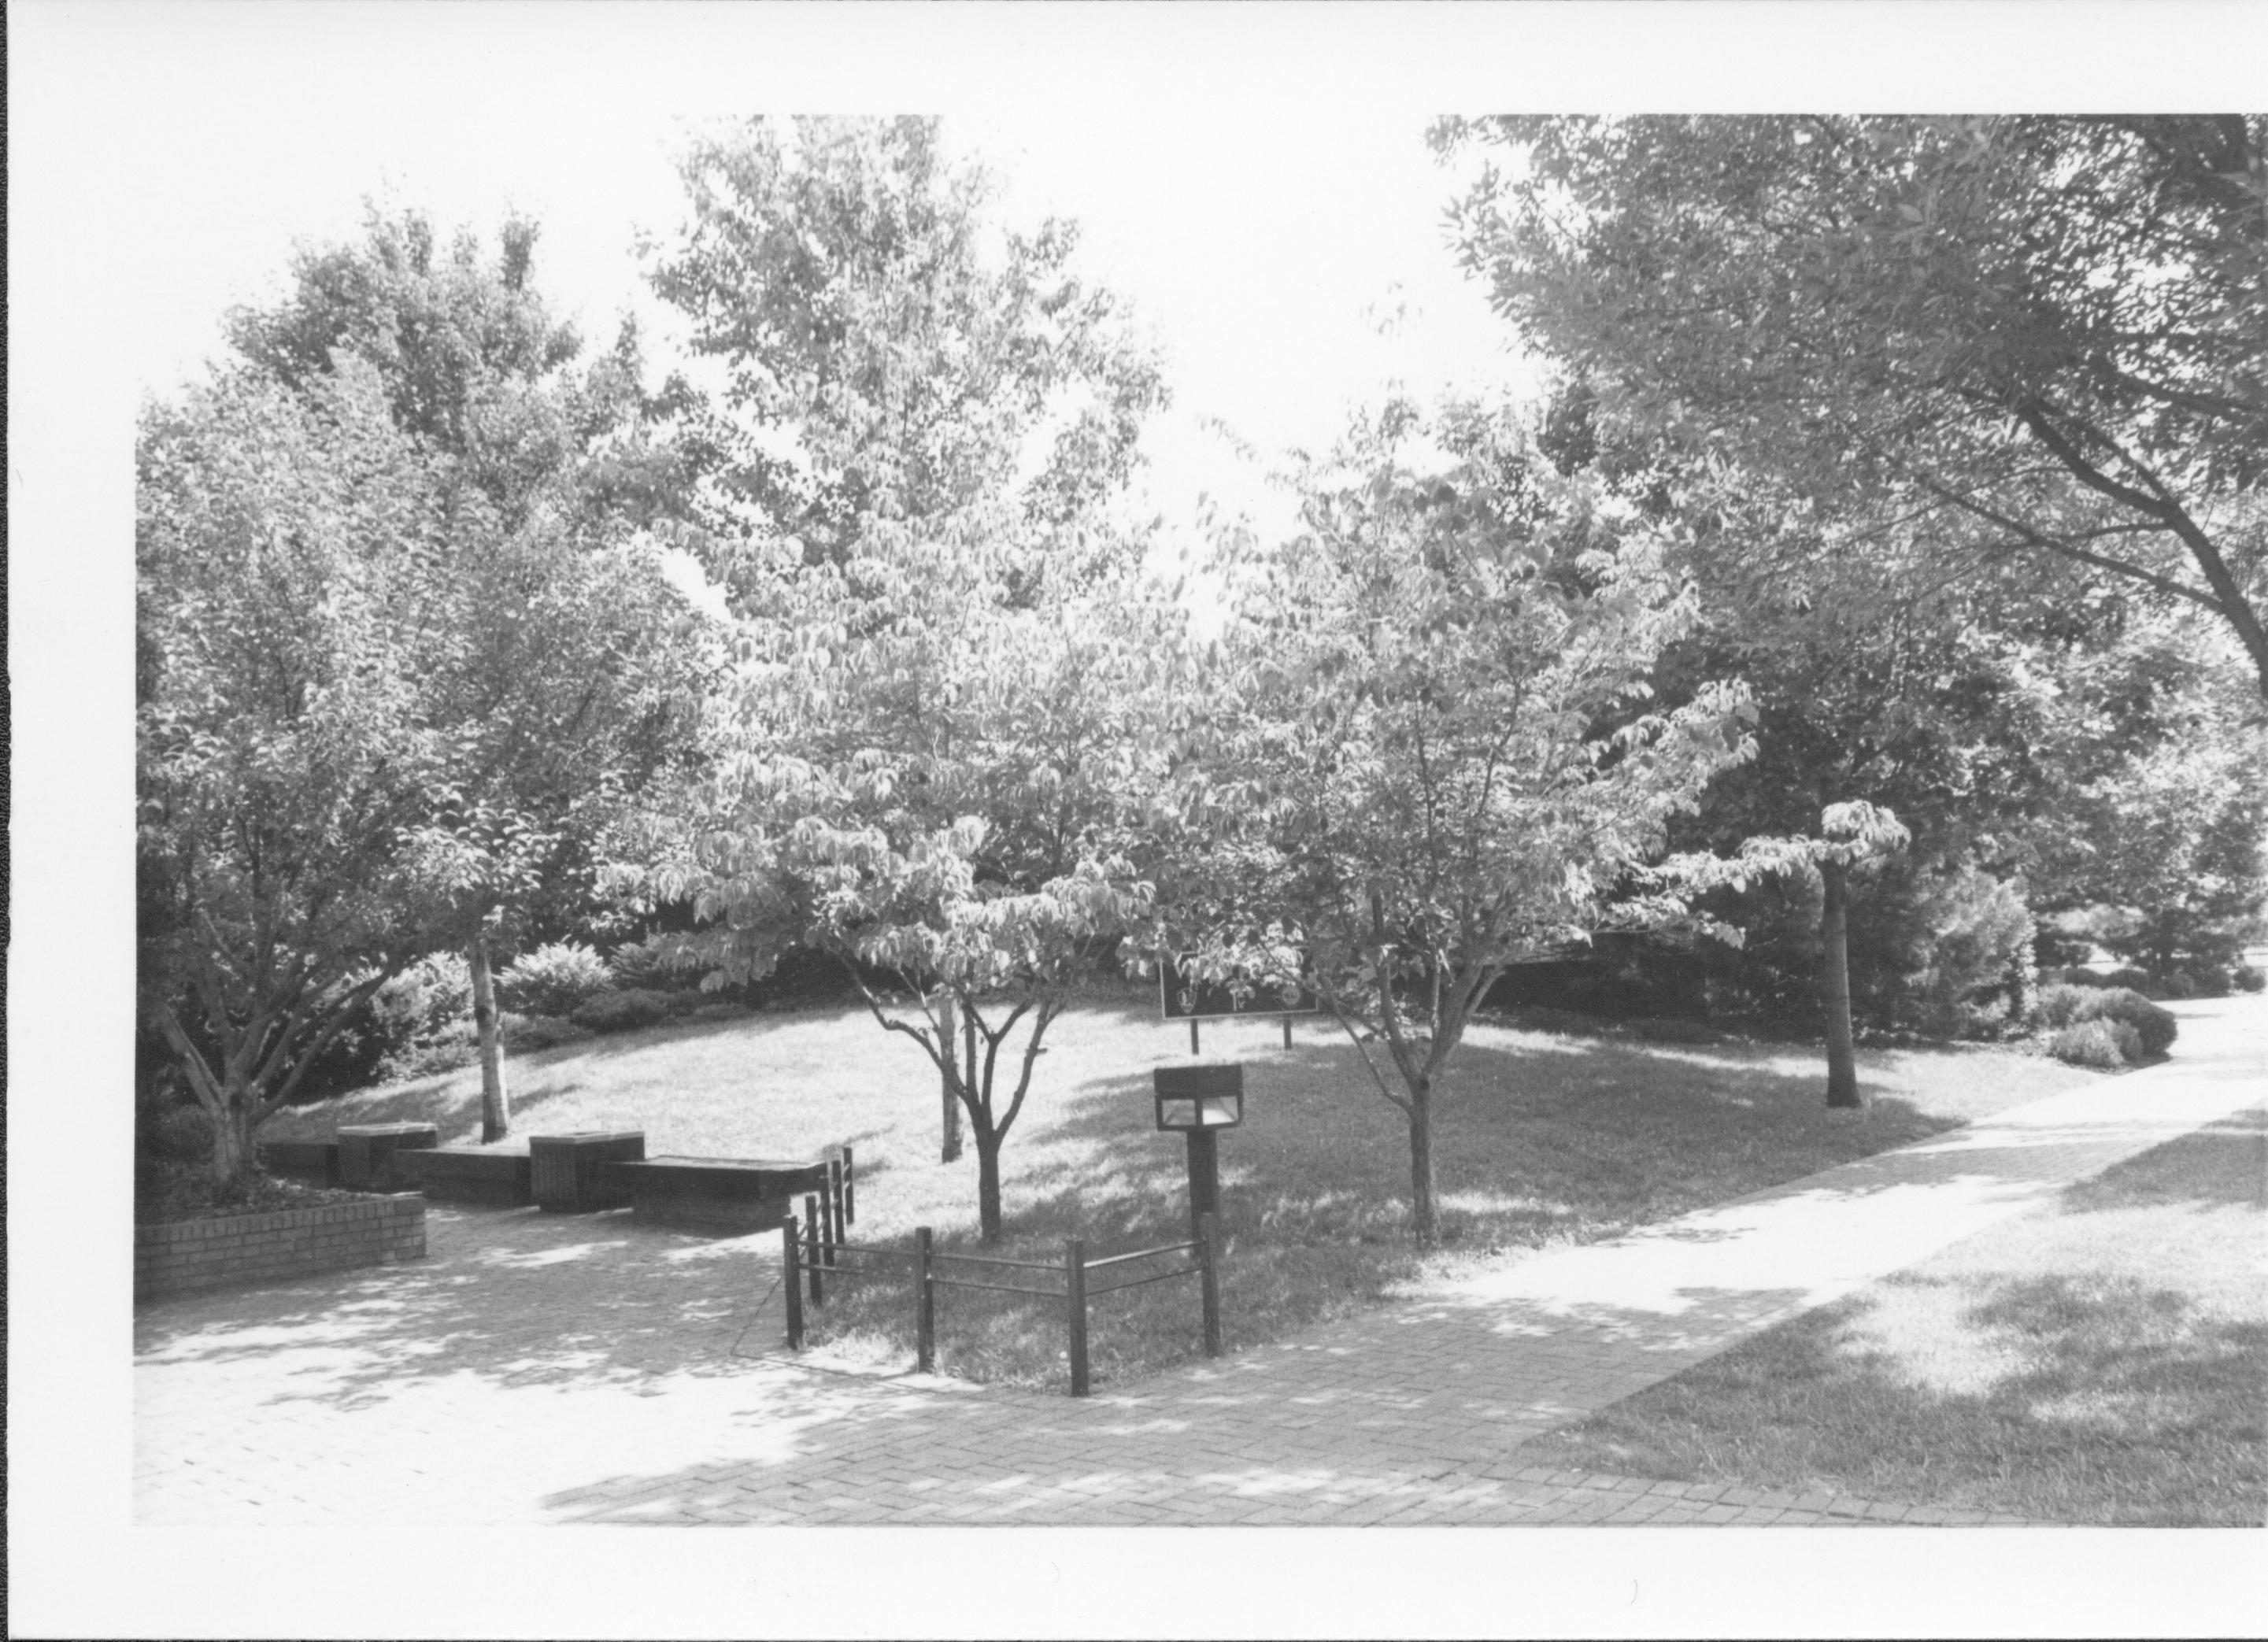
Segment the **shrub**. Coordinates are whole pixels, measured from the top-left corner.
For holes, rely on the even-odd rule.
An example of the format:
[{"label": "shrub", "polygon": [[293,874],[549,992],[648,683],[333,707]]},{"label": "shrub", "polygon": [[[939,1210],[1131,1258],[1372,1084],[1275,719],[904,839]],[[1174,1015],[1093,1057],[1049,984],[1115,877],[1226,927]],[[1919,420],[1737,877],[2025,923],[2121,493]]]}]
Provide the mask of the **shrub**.
[{"label": "shrub", "polygon": [[2231,972],[2231,984],[2235,991],[2249,993],[2258,993],[2268,988],[2268,976],[2258,968],[2249,965],[2239,965]]},{"label": "shrub", "polygon": [[380,1055],[391,1054],[415,1043],[438,1040],[469,1019],[472,1008],[471,983],[468,965],[461,954],[440,954],[426,958],[383,984],[372,998],[370,1013]]},{"label": "shrub", "polygon": [[618,947],[606,961],[615,983],[622,989],[661,991],[697,990],[706,967],[698,961],[674,962],[686,939],[683,936],[658,935]]},{"label": "shrub", "polygon": [[526,1015],[572,1016],[580,1005],[613,987],[606,962],[594,950],[570,941],[544,946],[525,955],[496,978],[500,1004],[506,1008]]},{"label": "shrub", "polygon": [[526,1053],[553,1048],[562,1044],[585,1040],[593,1035],[592,1029],[569,1019],[553,1016],[516,1014],[506,1012],[498,1022],[504,1040],[512,1050]]},{"label": "shrub", "polygon": [[2101,1016],[2132,1026],[2139,1035],[2144,1054],[2154,1057],[2167,1051],[2178,1034],[2178,1020],[2174,1014],[2132,990],[2121,988],[2099,992],[2097,1012]]},{"label": "shrub", "polygon": [[186,1102],[145,1105],[136,1113],[137,1148],[146,1160],[166,1164],[195,1165],[210,1161],[213,1140],[211,1119],[201,1106]]},{"label": "shrub", "polygon": [[670,1001],[667,995],[642,989],[602,992],[588,998],[570,1017],[577,1024],[600,1033],[625,1031],[658,1024],[668,1016]]},{"label": "shrub", "polygon": [[2063,1030],[2099,1020],[2125,1026],[2135,1034],[2139,1048],[2138,1059],[2163,1053],[2175,1040],[2179,1021],[2171,1012],[2128,989],[2103,989],[2059,983],[2043,990],[2039,1012],[2042,1024],[2051,1029]]},{"label": "shrub", "polygon": [[2035,922],[2027,906],[2021,880],[2002,880],[1968,867],[1907,884],[1903,902],[1891,892],[1902,887],[1894,880],[1885,885],[1881,913],[1893,927],[1903,920],[1908,965],[1897,979],[1884,1012],[1893,1020],[1934,1037],[1977,1037],[2025,1021],[2036,1006]]},{"label": "shrub", "polygon": [[2117,1071],[2143,1058],[2139,1035],[2127,1024],[2097,1016],[2068,1025],[2058,1031],[2048,1043],[2049,1054],[2067,1064]]}]

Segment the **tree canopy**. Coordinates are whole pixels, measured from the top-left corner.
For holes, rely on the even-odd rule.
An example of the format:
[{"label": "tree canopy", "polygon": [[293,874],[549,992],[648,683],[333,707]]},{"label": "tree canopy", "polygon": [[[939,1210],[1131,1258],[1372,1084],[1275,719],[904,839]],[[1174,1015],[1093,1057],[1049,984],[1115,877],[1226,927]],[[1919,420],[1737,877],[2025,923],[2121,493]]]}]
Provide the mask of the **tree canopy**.
[{"label": "tree canopy", "polygon": [[[1170,848],[1160,941],[1200,977],[1315,990],[1358,1043],[1381,1043],[1393,1084],[1364,1049],[1380,1093],[1410,1119],[1414,1225],[1423,1239],[1435,1233],[1432,1120],[1435,1098],[1473,1011],[1506,966],[1611,927],[1649,927],[1686,919],[1692,890],[1749,866],[1662,857],[1666,826],[1718,771],[1753,754],[1752,709],[1738,688],[1711,685],[1670,711],[1651,711],[1646,676],[1657,656],[1694,621],[1693,599],[1662,571],[1656,548],[1592,485],[1556,474],[1503,418],[1456,409],[1429,423],[1399,405],[1358,426],[1339,452],[1300,473],[1304,529],[1276,549],[1241,542],[1236,616],[1193,690],[1169,790],[1182,829]],[[1450,461],[1418,466],[1429,443]]]},{"label": "tree canopy", "polygon": [[2268,696],[2268,522],[2260,490],[2268,448],[2268,119],[2235,115],[2135,118],[1513,118],[1443,122],[1434,140],[1504,154],[1453,212],[1462,257],[1528,338],[1597,393],[1602,405],[1724,461],[1729,484],[1764,479],[1824,510],[1847,553],[1918,526],[1945,560],[1969,565],[2049,554],[2217,618],[2242,645]]}]

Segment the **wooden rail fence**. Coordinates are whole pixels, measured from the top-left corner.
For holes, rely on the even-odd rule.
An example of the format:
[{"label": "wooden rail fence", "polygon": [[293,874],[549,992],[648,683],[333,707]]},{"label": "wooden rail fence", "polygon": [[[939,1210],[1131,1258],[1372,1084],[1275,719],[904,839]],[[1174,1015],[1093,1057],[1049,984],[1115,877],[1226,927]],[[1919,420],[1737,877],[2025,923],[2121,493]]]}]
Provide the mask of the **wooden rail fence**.
[{"label": "wooden rail fence", "polygon": [[[843,1241],[840,1227],[849,1220],[847,1190],[805,1197],[803,1217],[790,1216],[782,1229],[788,1345],[799,1351],[804,1341],[806,1294],[811,1306],[821,1306],[829,1277],[858,1275],[874,1267],[842,1263],[841,1257],[911,1263],[915,1300],[917,1367],[924,1373],[935,1371],[937,1293],[939,1288],[980,1290],[1059,1300],[1064,1305],[1071,1395],[1089,1395],[1088,1312],[1091,1300],[1103,1295],[1182,1277],[1198,1277],[1204,1348],[1211,1358],[1221,1354],[1217,1216],[1208,1212],[1200,1217],[1197,1239],[1089,1259],[1083,1239],[1067,1238],[1060,1262],[1021,1260],[939,1251],[930,1226],[917,1227],[909,1250]],[[1061,1287],[944,1274],[939,1265],[972,1266],[999,1273],[1035,1272],[1061,1276]],[[1092,1274],[1179,1253],[1192,1258],[1171,1268],[1094,1284]]]}]

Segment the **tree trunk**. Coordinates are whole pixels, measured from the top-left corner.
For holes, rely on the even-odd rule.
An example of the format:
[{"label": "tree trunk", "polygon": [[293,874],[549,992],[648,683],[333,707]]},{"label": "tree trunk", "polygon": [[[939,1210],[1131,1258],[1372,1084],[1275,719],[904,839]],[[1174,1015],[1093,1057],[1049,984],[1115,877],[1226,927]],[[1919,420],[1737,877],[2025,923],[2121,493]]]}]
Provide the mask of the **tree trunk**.
[{"label": "tree trunk", "polygon": [[1820,863],[1823,888],[1822,925],[1822,998],[1829,1071],[1826,1103],[1830,1108],[1859,1108],[1864,1106],[1856,1075],[1847,960],[1847,865],[1832,860]]},{"label": "tree trunk", "polygon": [[489,945],[485,932],[475,936],[468,953],[482,1091],[482,1143],[490,1145],[505,1138],[509,1131],[510,1110]]},{"label": "tree trunk", "polygon": [[978,1157],[980,1228],[981,1240],[987,1244],[997,1244],[1005,1234],[999,1167],[1000,1137],[978,1127],[974,1135]]},{"label": "tree trunk", "polygon": [[1413,1226],[1418,1244],[1431,1247],[1439,1233],[1431,1130],[1431,1079],[1420,1079],[1413,1087],[1409,1119],[1411,1171]]},{"label": "tree trunk", "polygon": [[[961,1108],[953,1073],[940,1068],[940,1086],[942,1108],[940,1161],[947,1163],[957,1160],[962,1152]],[[949,1065],[959,1054],[954,1000],[949,992],[941,999],[939,1047],[945,1062]]]},{"label": "tree trunk", "polygon": [[249,1091],[230,1089],[226,1105],[217,1114],[208,1108],[213,1128],[212,1170],[217,1198],[225,1203],[243,1197],[249,1186],[254,1158],[249,1116]]}]

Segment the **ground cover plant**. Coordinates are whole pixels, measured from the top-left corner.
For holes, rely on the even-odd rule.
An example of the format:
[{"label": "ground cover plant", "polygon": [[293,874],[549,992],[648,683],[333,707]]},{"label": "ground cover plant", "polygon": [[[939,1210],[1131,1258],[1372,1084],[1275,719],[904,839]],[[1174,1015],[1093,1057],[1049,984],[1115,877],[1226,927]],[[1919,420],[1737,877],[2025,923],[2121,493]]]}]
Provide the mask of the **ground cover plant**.
[{"label": "ground cover plant", "polygon": [[[1741,1042],[1675,1045],[1522,1029],[1477,1020],[1441,1104],[1440,1245],[1422,1257],[1410,1237],[1397,1112],[1383,1103],[1344,1036],[1306,1020],[1287,1052],[1272,1021],[1207,1023],[1203,1050],[1247,1064],[1247,1122],[1222,1140],[1225,1322],[1228,1350],[1247,1349],[1373,1301],[1399,1285],[1491,1254],[1602,1238],[1931,1134],[2092,1075],[2004,1049],[1859,1049],[1871,1107],[1856,1114],[1818,1105],[1815,1048]],[[649,1153],[798,1158],[835,1141],[856,1146],[860,1182],[855,1240],[904,1247],[916,1226],[932,1226],[944,1248],[978,1249],[972,1159],[942,1164],[936,1151],[937,1069],[899,1035],[875,1033],[861,1005],[662,1026],[561,1047],[520,1059],[522,1134],[624,1127],[644,1129]],[[1187,1060],[1184,1029],[1159,1023],[1154,991],[1130,987],[1064,1013],[1039,1065],[1018,1145],[1004,1156],[1005,1243],[987,1253],[1053,1262],[1076,1234],[1095,1256],[1187,1238],[1184,1146],[1154,1128],[1150,1069]],[[949,1291],[939,1307],[940,1368],[982,1381],[1060,1387],[1064,1344],[1061,1306]],[[1200,1352],[1194,1281],[1162,1283],[1094,1301],[1090,1342],[1095,1383],[1123,1382]],[[480,1079],[469,1070],[293,1108],[271,1122],[275,1138],[322,1138],[341,1123],[431,1120],[449,1144],[478,1138]],[[810,1317],[815,1348],[899,1363],[911,1357],[911,1306],[902,1278],[841,1280]],[[759,1233],[731,1279],[739,1300],[763,1292],[777,1269],[777,1235]]]},{"label": "ground cover plant", "polygon": [[2268,1284],[2259,1263],[2264,1229],[2263,1141],[2268,1112],[2257,1108],[2162,1145],[2066,1190],[2058,1205],[1980,1234],[1837,1303],[1805,1314],[1521,1450],[1533,1462],[1769,1489],[1830,1489],[1924,1505],[2102,1524],[2262,1527],[2268,1507]]}]

